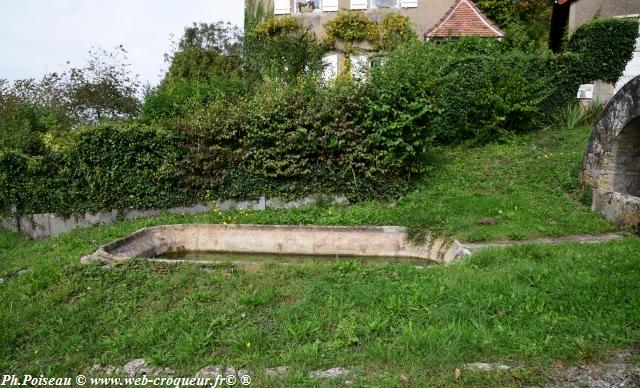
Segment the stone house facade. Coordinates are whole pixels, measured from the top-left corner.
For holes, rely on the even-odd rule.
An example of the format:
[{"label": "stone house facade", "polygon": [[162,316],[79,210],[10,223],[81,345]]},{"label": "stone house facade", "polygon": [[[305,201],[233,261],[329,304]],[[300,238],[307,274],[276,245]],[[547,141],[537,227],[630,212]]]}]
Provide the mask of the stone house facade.
[{"label": "stone house facade", "polygon": [[[289,15],[295,17],[301,26],[314,33],[317,39],[322,39],[325,35],[324,26],[342,9],[363,11],[372,22],[381,22],[390,12],[405,16],[410,20],[417,35],[426,39],[437,39],[450,37],[475,36],[482,36],[501,39],[505,33],[494,25],[477,7],[472,0],[312,0],[313,7],[300,6],[298,0],[264,0],[265,11],[276,16]],[[363,67],[371,66],[378,53],[366,42],[362,42],[357,45],[357,52],[350,57],[351,69],[354,74],[361,72]],[[325,78],[331,78],[345,69],[346,56],[339,46],[336,51],[327,53],[323,59],[325,66]]]}]

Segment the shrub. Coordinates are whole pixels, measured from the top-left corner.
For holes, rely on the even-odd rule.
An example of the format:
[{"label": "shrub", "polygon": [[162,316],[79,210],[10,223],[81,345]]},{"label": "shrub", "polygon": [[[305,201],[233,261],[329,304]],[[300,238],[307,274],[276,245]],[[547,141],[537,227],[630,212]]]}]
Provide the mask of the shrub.
[{"label": "shrub", "polygon": [[382,22],[374,27],[369,29],[368,40],[373,43],[375,48],[379,50],[391,50],[397,47],[401,44],[417,40],[417,36],[408,17],[393,13],[389,13],[385,17]]},{"label": "shrub", "polygon": [[[386,65],[371,74],[370,83],[384,100],[379,103],[380,107],[391,107],[399,113],[399,117],[410,119],[414,126],[431,128],[429,135],[441,142],[448,143],[464,140],[485,141],[499,138],[512,133],[530,130],[536,127],[541,107],[549,96],[552,87],[537,55],[513,50],[501,51],[498,43],[474,39],[463,39],[462,41],[438,45],[430,44],[419,44],[406,46],[394,53]],[[383,121],[395,115],[383,109],[377,120]]]},{"label": "shrub", "polygon": [[318,74],[322,68],[321,59],[323,52],[314,35],[298,25],[297,21],[291,17],[280,17],[278,18],[268,18],[258,24],[249,35],[252,52],[245,54],[245,75],[249,80],[258,81],[265,77],[276,77],[289,81],[293,81],[298,77],[305,74]]},{"label": "shrub", "polygon": [[622,74],[628,61],[632,58],[633,52],[638,34],[638,21],[631,19],[621,19],[615,18],[601,20],[597,19],[581,26],[572,34],[567,46],[568,50],[577,54],[581,54],[581,60],[584,65],[580,69],[583,73],[583,77],[591,81],[601,79],[614,84]]},{"label": "shrub", "polygon": [[181,136],[176,132],[130,123],[121,125],[107,124],[84,128],[78,131],[73,146],[64,151],[65,167],[61,174],[66,178],[70,194],[73,198],[75,210],[108,210],[112,209],[168,207],[188,203],[178,179],[182,152],[177,146]]},{"label": "shrub", "polygon": [[181,187],[179,163],[183,153],[178,147],[181,137],[175,132],[129,123],[118,124],[110,123],[80,129],[74,133],[71,142],[59,150],[49,152],[41,156],[29,157],[14,151],[6,151],[0,154],[0,185],[2,212],[8,213],[12,205],[16,205],[19,214],[49,212],[64,213],[133,208],[161,208],[190,203]]},{"label": "shrub", "polygon": [[194,79],[177,78],[166,82],[148,93],[144,101],[141,118],[143,122],[148,123],[160,120],[183,118],[204,107],[210,102],[221,96],[233,97],[242,95],[245,91],[245,84],[240,78],[228,77],[218,77],[205,82]]},{"label": "shrub", "polygon": [[329,46],[334,46],[337,40],[344,42],[346,54],[351,54],[353,43],[366,40],[370,42],[377,50],[391,50],[402,44],[416,40],[417,36],[408,17],[393,13],[387,14],[381,23],[375,23],[369,20],[366,14],[358,11],[341,10],[336,17],[325,24],[326,37],[324,43]]},{"label": "shrub", "polygon": [[[230,175],[240,166],[245,155],[243,145],[244,134],[242,125],[247,109],[246,99],[231,100],[222,96],[218,96],[201,109],[191,114],[179,121],[179,128],[183,136],[181,147],[185,152],[180,165],[182,173],[180,177],[181,186],[185,188],[188,196],[192,201],[203,200],[208,201],[216,198]],[[249,183],[240,181],[241,186]]]}]

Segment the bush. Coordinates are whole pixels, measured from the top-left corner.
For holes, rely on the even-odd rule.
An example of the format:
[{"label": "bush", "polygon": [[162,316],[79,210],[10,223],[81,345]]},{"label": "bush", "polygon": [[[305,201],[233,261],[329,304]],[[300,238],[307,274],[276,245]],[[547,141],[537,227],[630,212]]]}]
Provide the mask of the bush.
[{"label": "bush", "polygon": [[[362,84],[345,81],[323,88],[318,88],[314,78],[307,78],[298,84],[286,84],[276,80],[267,82],[250,98],[234,109],[224,111],[224,105],[213,104],[202,126],[198,130],[192,123],[189,129],[191,142],[196,131],[200,140],[199,148],[209,155],[205,159],[227,166],[223,171],[224,181],[209,181],[208,190],[213,192],[219,183],[217,194],[223,197],[252,198],[265,194],[283,197],[297,197],[310,194],[345,194],[355,199],[371,198],[396,194],[398,187],[404,185],[410,173],[401,150],[411,149],[411,156],[415,157],[421,147],[406,145],[411,138],[401,139],[402,132],[382,133],[367,120],[365,88]],[[428,141],[427,137],[418,139],[418,145]]]},{"label": "bush", "polygon": [[378,104],[383,110],[375,120],[383,122],[394,116],[411,122],[414,130],[424,135],[425,131],[442,143],[448,143],[470,139],[479,142],[500,138],[506,135],[536,128],[539,121],[540,108],[549,96],[552,88],[538,55],[514,50],[501,50],[500,43],[475,39],[465,39],[461,41],[438,45],[430,44],[418,44],[406,46],[394,53],[386,65],[371,73],[370,84],[376,91],[370,94],[381,96]]},{"label": "bush", "polygon": [[601,79],[614,84],[622,74],[627,64],[632,57],[638,35],[638,21],[631,19],[616,19],[594,20],[579,27],[571,36],[567,47],[569,51],[579,54],[584,65],[580,68],[583,77],[591,81]]},{"label": "bush", "polygon": [[146,123],[162,120],[182,118],[205,107],[208,103],[222,96],[229,97],[243,95],[245,85],[241,79],[230,77],[221,77],[205,81],[180,78],[169,80],[147,94],[142,109],[141,120]]},{"label": "bush", "polygon": [[[461,142],[479,143],[508,137],[513,134],[538,128],[542,120],[551,120],[559,109],[574,99],[578,85],[596,78],[611,78],[622,70],[622,60],[604,64],[584,60],[603,44],[602,27],[589,27],[572,38],[575,50],[558,56],[542,50],[522,50],[503,42],[474,38],[440,44],[409,42],[392,52],[384,65],[372,69],[364,82],[341,76],[333,83],[318,82],[317,71],[308,66],[319,63],[319,46],[285,17],[282,25],[263,24],[252,36],[260,50],[253,53],[259,82],[244,83],[238,78],[215,77],[204,80],[176,77],[166,81],[145,99],[143,121],[96,125],[71,132],[53,148],[46,140],[38,143],[42,150],[38,156],[26,155],[24,149],[0,151],[0,211],[7,213],[14,204],[20,213],[90,211],[133,208],[162,208],[221,198],[249,199],[263,195],[293,198],[311,194],[344,194],[355,200],[396,196],[405,190],[411,179],[425,170],[425,157],[434,145]],[[624,32],[624,39],[612,33],[629,50],[633,43],[628,23],[596,22]],[[36,120],[12,120],[35,126]],[[599,61],[610,58],[612,52],[605,52]],[[274,73],[269,71],[271,64],[280,68]],[[17,118],[32,116],[18,111]]]},{"label": "bush", "polygon": [[0,184],[2,211],[6,215],[15,204],[19,214],[50,212],[65,214],[77,212],[133,208],[163,208],[190,203],[179,183],[182,172],[179,168],[182,152],[178,146],[182,138],[178,133],[130,123],[116,124],[110,123],[81,129],[74,133],[70,143],[56,152],[52,150],[41,156],[29,157],[14,151],[6,151],[0,154]]},{"label": "bush", "polygon": [[270,17],[259,23],[248,35],[251,51],[245,53],[245,76],[247,80],[257,83],[264,77],[276,77],[289,81],[295,81],[299,76],[311,74],[318,74],[322,68],[321,58],[323,53],[313,34],[298,25],[297,21],[291,17],[282,17],[276,18]]}]

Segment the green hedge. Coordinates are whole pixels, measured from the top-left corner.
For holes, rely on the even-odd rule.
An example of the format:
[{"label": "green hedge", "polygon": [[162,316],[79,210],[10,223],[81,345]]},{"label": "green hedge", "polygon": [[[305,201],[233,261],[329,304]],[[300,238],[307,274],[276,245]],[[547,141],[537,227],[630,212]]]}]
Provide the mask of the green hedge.
[{"label": "green hedge", "polygon": [[179,144],[182,138],[178,133],[130,123],[122,124],[103,124],[78,130],[71,138],[69,144],[59,150],[51,151],[41,156],[27,156],[11,150],[0,152],[0,201],[2,213],[7,214],[13,204],[21,214],[50,212],[63,213],[133,208],[159,208],[191,203],[180,184],[180,161],[182,154]]},{"label": "green hedge", "polygon": [[639,29],[638,21],[633,19],[616,19],[596,19],[579,27],[571,36],[567,46],[568,51],[581,55],[582,66],[578,68],[585,78],[592,80],[601,79],[614,84],[622,74],[627,63],[632,57]]},{"label": "green hedge", "polygon": [[[458,42],[437,45],[429,44],[408,45],[395,52],[386,65],[373,73],[370,82],[374,89],[371,95],[378,99],[372,108],[391,106],[400,118],[410,114],[414,125],[428,127],[429,134],[440,143],[449,143],[466,140],[481,142],[500,139],[511,134],[530,130],[538,127],[541,107],[550,95],[553,88],[550,78],[544,68],[540,53],[528,53],[517,50],[505,50],[500,42],[483,39],[466,39]],[[389,120],[389,112],[383,111],[377,120]]]}]

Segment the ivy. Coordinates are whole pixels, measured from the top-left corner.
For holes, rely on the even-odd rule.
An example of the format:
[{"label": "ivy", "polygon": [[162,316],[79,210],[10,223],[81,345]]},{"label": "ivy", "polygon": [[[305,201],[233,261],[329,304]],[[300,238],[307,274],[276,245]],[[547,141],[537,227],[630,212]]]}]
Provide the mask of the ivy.
[{"label": "ivy", "polygon": [[270,37],[281,36],[286,34],[300,31],[301,29],[297,21],[292,16],[286,16],[282,17],[274,17],[268,18],[257,25],[252,32],[254,36],[261,38]]},{"label": "ivy", "polygon": [[360,41],[369,41],[376,50],[391,50],[396,47],[401,43],[405,43],[412,40],[416,40],[417,36],[408,17],[393,13],[387,14],[381,23],[375,23],[370,20],[365,13],[357,11],[341,10],[336,17],[325,24],[326,37],[325,42],[328,46],[335,46],[336,40],[341,40],[345,45],[345,50],[349,55],[352,48],[353,44]]},{"label": "ivy", "polygon": [[614,84],[624,71],[626,65],[632,57],[638,35],[638,21],[631,19],[615,19],[594,20],[579,27],[571,36],[567,47],[569,51],[580,54],[583,62],[584,76],[589,81],[601,79]]},{"label": "ivy", "polygon": [[377,50],[382,50],[389,51],[404,43],[417,40],[417,36],[408,17],[393,13],[388,13],[381,23],[370,29],[368,38],[374,45]]},{"label": "ivy", "polygon": [[325,24],[326,42],[331,45],[335,44],[335,41],[339,39],[347,43],[366,40],[370,35],[370,30],[376,26],[369,20],[365,13],[357,11],[344,10],[340,10],[335,18],[332,19]]}]

